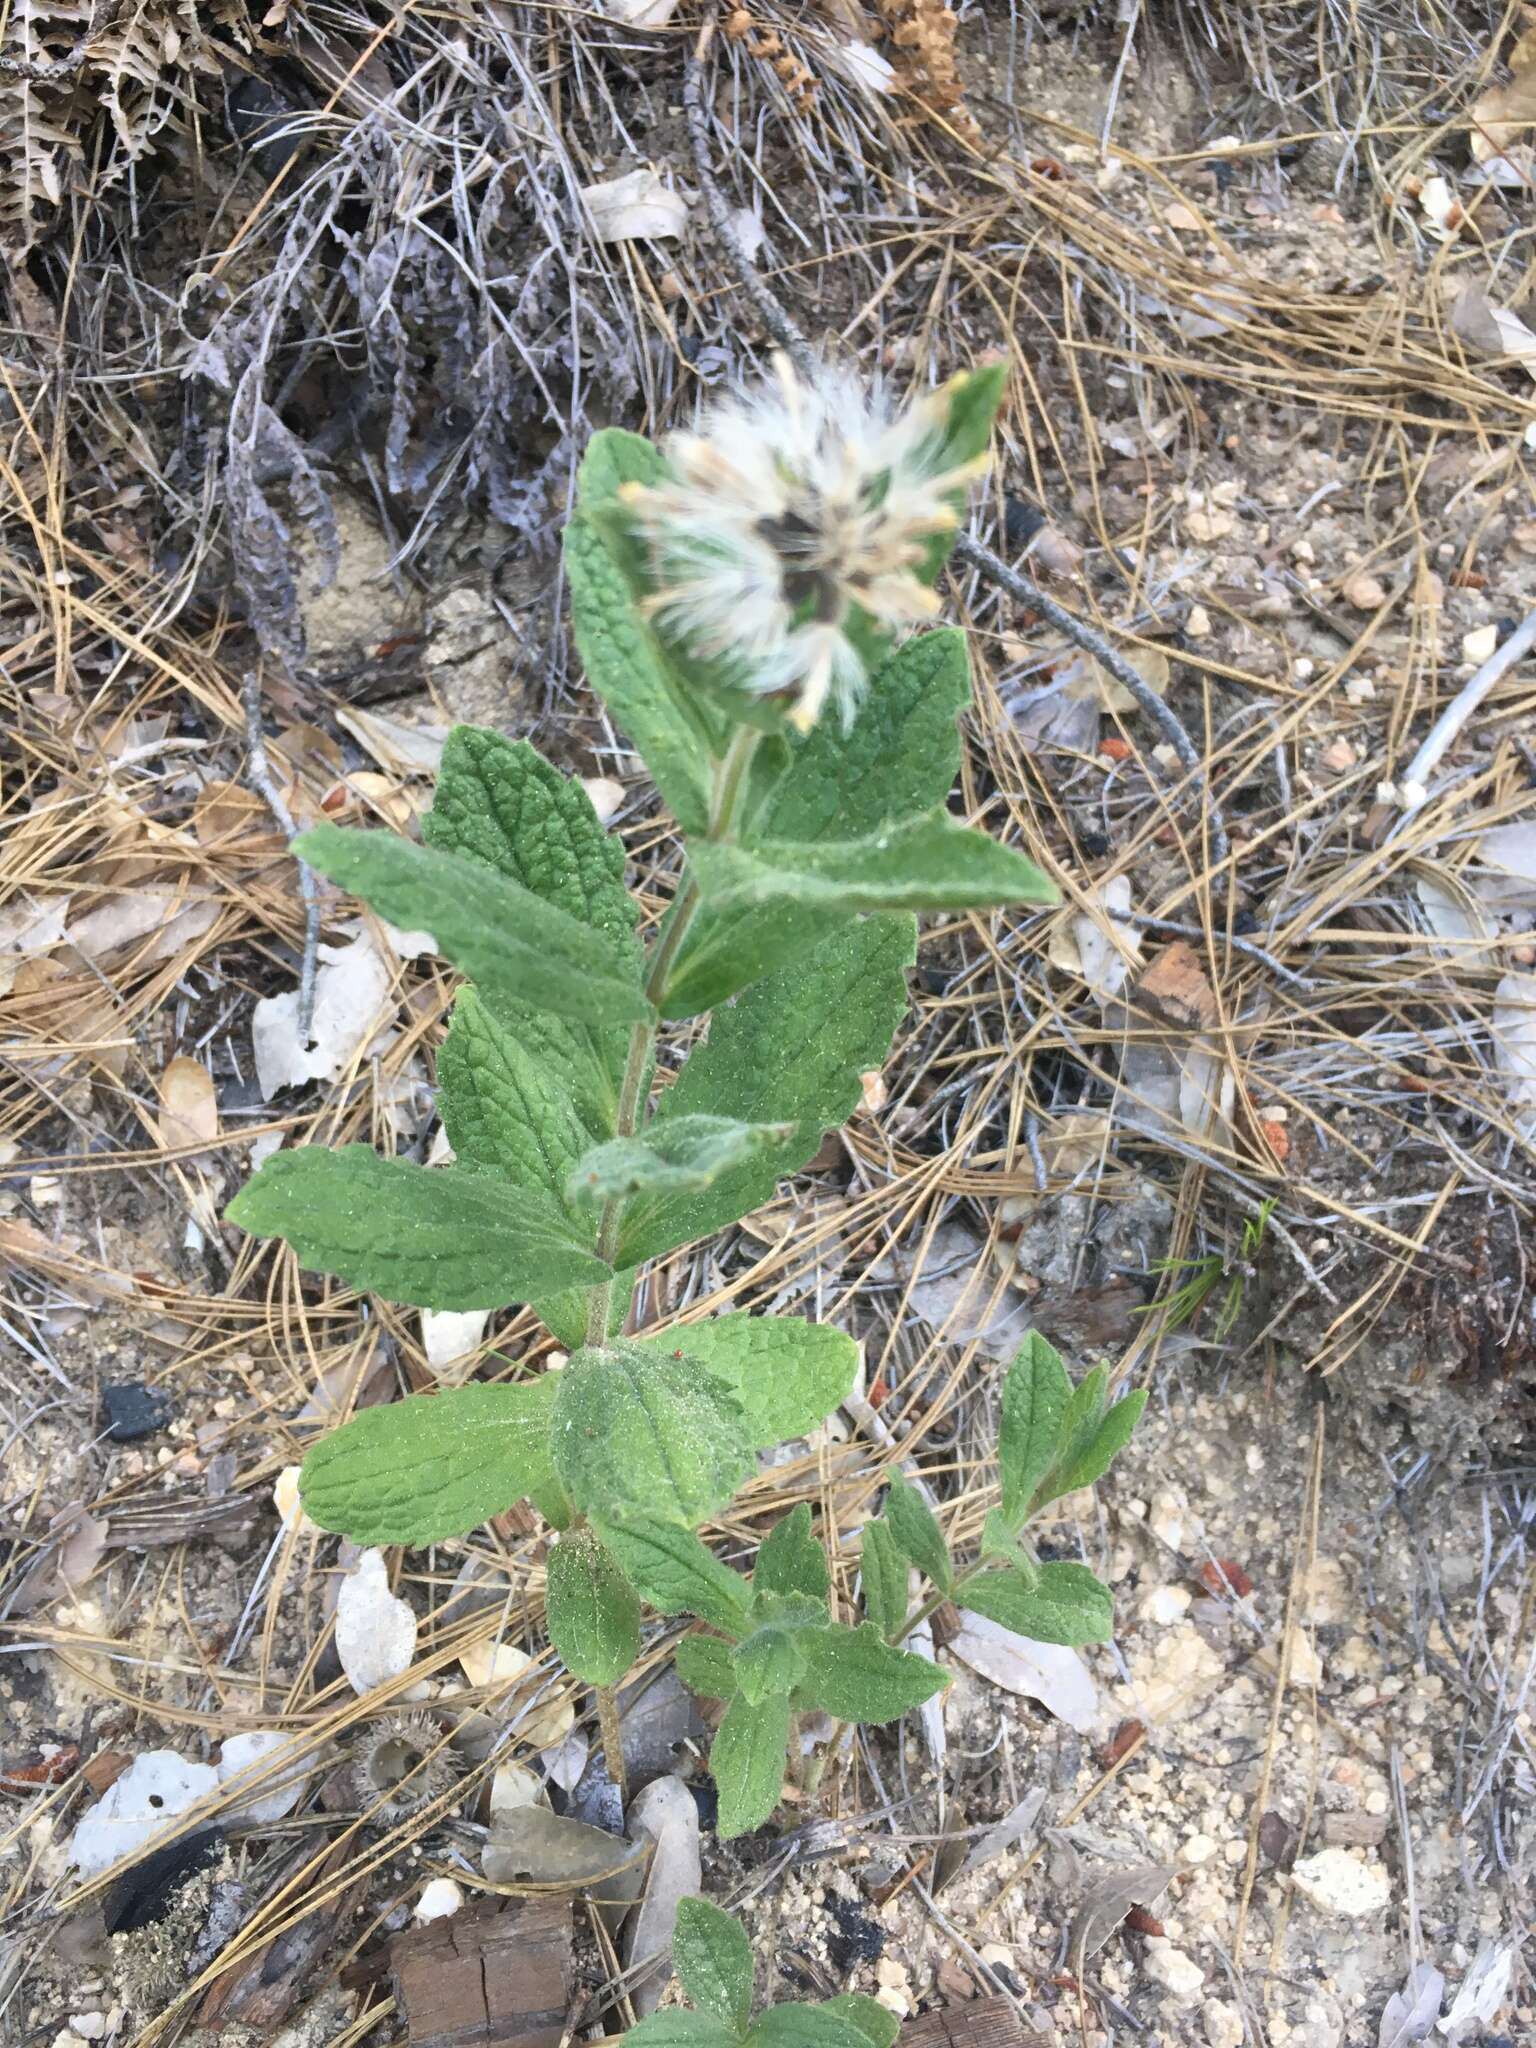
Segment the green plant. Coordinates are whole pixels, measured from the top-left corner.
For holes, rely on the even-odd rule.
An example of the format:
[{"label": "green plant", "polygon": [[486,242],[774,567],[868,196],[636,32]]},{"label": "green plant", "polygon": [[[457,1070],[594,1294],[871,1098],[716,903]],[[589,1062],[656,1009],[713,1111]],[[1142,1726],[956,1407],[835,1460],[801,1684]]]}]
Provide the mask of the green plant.
[{"label": "green plant", "polygon": [[899,2022],[877,1999],[850,1992],[816,2003],[781,2003],[752,2018],[753,1958],[750,1940],[737,1920],[700,1897],[687,1897],[679,1902],[671,1959],[693,2009],[669,2008],[643,2019],[623,2037],[636,2048],[802,2048],[894,2048]]},{"label": "green plant", "polygon": [[[1128,1431],[1135,1401],[1106,1411],[1102,1373],[1071,1393],[1054,1352],[1026,1346],[1004,1390],[1003,1494],[983,1564],[956,1578],[933,1517],[900,1483],[870,1537],[863,1620],[832,1620],[827,1564],[800,1509],[771,1531],[748,1579],[720,1563],[696,1534],[750,1476],[760,1449],[810,1430],[850,1392],[858,1352],[844,1333],[795,1318],[736,1313],[638,1335],[628,1325],[641,1269],[761,1205],[853,1108],[901,1018],[917,912],[1052,901],[1054,890],[1030,861],[948,816],[968,681],[964,637],[941,629],[896,643],[897,628],[927,609],[968,476],[983,458],[1002,380],[986,370],[958,380],[894,422],[871,420],[841,383],[728,412],[666,453],[619,431],[597,435],[584,462],[565,548],[576,637],[592,683],[642,752],[687,840],[684,874],[649,952],[641,946],[620,843],[604,831],[582,790],[525,744],[464,727],[450,735],[423,842],[321,825],[294,842],[306,861],[399,926],[423,930],[466,976],[439,1059],[440,1108],[455,1163],[432,1170],[357,1146],[284,1150],[263,1164],[228,1213],[255,1236],[286,1238],[306,1266],[401,1302],[450,1311],[529,1302],[571,1356],[564,1369],[370,1408],[309,1450],[300,1488],[310,1518],[363,1544],[425,1544],[463,1534],[525,1495],[553,1526],[546,1607],[552,1643],[573,1673],[596,1688],[611,1768],[619,1776],[612,1691],[638,1654],[643,1610],[694,1616],[716,1634],[685,1637],[678,1658],[687,1682],[728,1702],[712,1755],[726,1834],[758,1825],[777,1803],[794,1716],[803,1706],[866,1722],[894,1718],[945,1682],[939,1669],[906,1650],[905,1559],[986,1612],[1062,1642],[1108,1634],[1109,1597],[1083,1567],[1032,1563],[1018,1539],[1032,1509],[1104,1468],[1101,1444]],[[652,1105],[660,1026],[713,1012],[708,1031]]]},{"label": "green plant", "polygon": [[1161,1312],[1165,1330],[1172,1331],[1192,1323],[1225,1282],[1213,1327],[1213,1335],[1223,1339],[1237,1323],[1247,1280],[1251,1278],[1264,1243],[1268,1220],[1275,1201],[1272,1197],[1262,1201],[1257,1216],[1244,1220],[1239,1254],[1236,1262],[1219,1252],[1199,1256],[1165,1259],[1154,1262],[1151,1270],[1160,1275],[1186,1275],[1164,1298],[1137,1312],[1144,1314]]}]

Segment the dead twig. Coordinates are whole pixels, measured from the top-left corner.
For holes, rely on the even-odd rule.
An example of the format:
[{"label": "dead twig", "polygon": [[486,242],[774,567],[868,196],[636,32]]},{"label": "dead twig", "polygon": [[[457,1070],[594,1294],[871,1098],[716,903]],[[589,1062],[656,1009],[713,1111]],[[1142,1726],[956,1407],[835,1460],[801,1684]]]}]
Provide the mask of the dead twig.
[{"label": "dead twig", "polygon": [[1231,851],[1228,836],[1201,756],[1180,720],[1106,636],[1058,603],[1024,573],[1006,563],[971,535],[961,535],[956,544],[955,555],[1017,600],[1035,610],[1103,666],[1133,696],[1142,710],[1160,726],[1185,768],[1204,790],[1212,842],[1219,864],[1225,864]]},{"label": "dead twig", "polygon": [[1536,611],[1532,611],[1476,671],[1440,714],[1398,784],[1408,812],[1419,809],[1427,798],[1427,781],[1454,740],[1509,669],[1536,645]]},{"label": "dead twig", "polygon": [[[245,716],[249,781],[266,803],[284,836],[291,841],[296,831],[293,815],[271,771],[262,730],[260,683],[255,670],[246,673],[241,691]],[[318,886],[312,868],[296,856],[300,891],[305,907],[305,932],[299,982],[299,1034],[308,1043],[313,1016],[321,917]]]}]

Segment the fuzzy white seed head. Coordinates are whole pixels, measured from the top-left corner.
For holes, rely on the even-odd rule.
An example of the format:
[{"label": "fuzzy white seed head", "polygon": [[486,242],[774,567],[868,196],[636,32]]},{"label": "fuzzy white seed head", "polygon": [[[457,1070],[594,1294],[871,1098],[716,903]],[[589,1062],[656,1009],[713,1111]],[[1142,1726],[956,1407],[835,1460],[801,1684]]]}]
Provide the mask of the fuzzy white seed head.
[{"label": "fuzzy white seed head", "polygon": [[985,460],[945,467],[946,393],[931,393],[895,415],[852,376],[828,370],[806,383],[783,358],[776,360],[776,382],[716,405],[691,432],[674,434],[665,445],[671,476],[656,486],[630,485],[622,495],[647,549],[656,589],[648,607],[662,629],[701,657],[725,664],[735,685],[755,694],[792,694],[791,723],[808,731],[830,705],[848,728],[867,683],[865,664],[849,628],[861,612],[883,633],[899,632],[934,614],[938,600],[919,572],[932,538],[956,526],[954,500],[985,467]]}]

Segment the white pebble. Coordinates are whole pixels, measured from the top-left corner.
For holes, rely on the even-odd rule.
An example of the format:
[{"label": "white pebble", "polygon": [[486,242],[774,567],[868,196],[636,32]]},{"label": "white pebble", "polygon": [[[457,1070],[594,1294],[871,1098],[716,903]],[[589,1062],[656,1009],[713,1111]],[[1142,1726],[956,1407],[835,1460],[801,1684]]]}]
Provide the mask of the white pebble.
[{"label": "white pebble", "polygon": [[344,1578],[337,1599],[335,1623],[336,1651],[344,1672],[354,1691],[361,1696],[405,1673],[413,1660],[417,1635],[417,1620],[409,1605],[390,1593],[383,1553],[377,1549],[364,1550],[353,1570]]},{"label": "white pebble", "polygon": [[[224,1818],[258,1824],[271,1823],[285,1816],[298,1802],[304,1790],[304,1772],[291,1760],[287,1768],[275,1764],[236,1804],[226,1810]],[[292,1738],[276,1731],[252,1731],[227,1738],[222,1746],[216,1774],[224,1785],[257,1766],[271,1763],[278,1754],[293,1747]]]},{"label": "white pebble", "polygon": [[1298,1631],[1292,1639],[1289,1678],[1292,1685],[1313,1690],[1321,1684],[1324,1673],[1323,1660],[1308,1637]]},{"label": "white pebble", "polygon": [[98,2010],[69,2016],[68,2023],[71,2030],[84,2040],[94,2040],[102,2038],[107,2030],[106,2015]]},{"label": "white pebble", "polygon": [[1245,2038],[1245,2032],[1241,2016],[1234,2005],[1218,2000],[1207,2000],[1202,2007],[1202,2026],[1209,2048],[1241,2048]]},{"label": "white pebble", "polygon": [[1475,665],[1480,665],[1493,653],[1498,643],[1498,629],[1496,623],[1490,623],[1464,634],[1461,651],[1464,660]]},{"label": "white pebble", "polygon": [[419,1923],[450,1917],[459,1911],[463,1903],[463,1895],[460,1887],[452,1879],[438,1878],[430,1881],[424,1888],[414,1910],[414,1917]]},{"label": "white pebble", "polygon": [[1218,1852],[1218,1845],[1212,1837],[1203,1833],[1197,1833],[1184,1842],[1181,1854],[1183,1862],[1188,1865],[1200,1865],[1212,1859]]},{"label": "white pebble", "polygon": [[152,1751],[139,1756],[80,1821],[71,1840],[70,1856],[85,1878],[94,1877],[121,1859],[131,1855],[176,1816],[216,1789],[219,1780],[213,1767],[188,1761],[172,1750]]},{"label": "white pebble", "polygon": [[1331,1847],[1295,1864],[1292,1874],[1295,1891],[1322,1912],[1356,1920],[1384,1914],[1391,1901],[1390,1876],[1379,1863],[1365,1861],[1341,1847]]},{"label": "white pebble", "polygon": [[1163,1937],[1148,1937],[1145,1967],[1146,1975],[1179,2003],[1190,2004],[1200,1998],[1205,1986],[1204,1972],[1194,1960]]},{"label": "white pebble", "polygon": [[1191,1606],[1192,1596],[1186,1588],[1177,1584],[1168,1584],[1153,1589],[1141,1602],[1139,1612],[1144,1620],[1159,1626],[1170,1626],[1181,1620]]}]

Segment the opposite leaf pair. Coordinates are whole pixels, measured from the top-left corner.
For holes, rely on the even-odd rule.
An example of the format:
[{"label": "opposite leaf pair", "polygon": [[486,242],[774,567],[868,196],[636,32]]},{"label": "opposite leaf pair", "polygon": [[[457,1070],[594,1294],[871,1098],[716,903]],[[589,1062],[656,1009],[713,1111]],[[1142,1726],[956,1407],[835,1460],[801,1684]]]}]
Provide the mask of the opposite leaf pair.
[{"label": "opposite leaf pair", "polygon": [[814,2004],[779,2004],[752,2018],[753,1958],[749,1937],[732,1917],[701,1898],[689,1897],[679,1902],[671,1956],[678,1977],[695,2009],[669,2008],[645,2018],[624,2037],[635,2048],[894,2048],[898,2027],[897,2019],[873,1998],[852,1992]]}]

